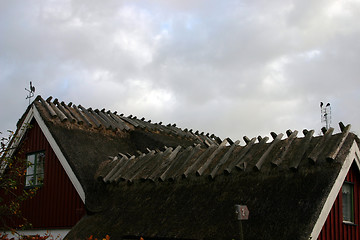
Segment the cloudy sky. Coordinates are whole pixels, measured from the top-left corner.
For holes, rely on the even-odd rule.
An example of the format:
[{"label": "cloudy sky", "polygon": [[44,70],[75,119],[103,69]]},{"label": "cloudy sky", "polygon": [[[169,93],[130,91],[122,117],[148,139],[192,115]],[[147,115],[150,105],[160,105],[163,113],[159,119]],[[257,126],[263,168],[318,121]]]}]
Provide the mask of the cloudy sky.
[{"label": "cloudy sky", "polygon": [[284,133],[288,129],[315,129],[318,134],[322,126],[319,102],[331,103],[332,113],[332,126],[338,131],[338,121],[352,124],[352,131],[360,135],[360,0],[319,0],[315,1],[293,0],[207,0],[110,1],[71,1],[67,0],[31,1],[0,0],[0,131],[15,130],[15,125],[28,105],[25,88],[29,88],[30,80],[36,86],[36,94],[45,98],[52,96],[64,101],[100,109],[104,108],[128,115],[132,114],[157,122],[174,123],[183,128],[191,128],[215,134],[223,138],[229,136],[233,139],[268,135],[272,131]]}]

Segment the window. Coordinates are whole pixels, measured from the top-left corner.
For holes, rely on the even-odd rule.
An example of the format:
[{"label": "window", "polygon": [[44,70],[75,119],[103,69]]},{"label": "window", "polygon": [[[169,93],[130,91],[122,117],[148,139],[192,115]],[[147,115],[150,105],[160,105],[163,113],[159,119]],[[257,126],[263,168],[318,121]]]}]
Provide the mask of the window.
[{"label": "window", "polygon": [[354,186],[352,183],[346,182],[343,184],[342,191],[342,197],[343,217],[343,221],[345,222],[349,222],[354,223],[354,202],[353,198],[354,194]]},{"label": "window", "polygon": [[43,152],[36,152],[38,153],[34,153],[27,155],[27,157],[28,165],[26,173],[26,181],[25,186],[27,187],[31,187],[40,186],[43,184],[44,176],[44,167],[45,153]]}]

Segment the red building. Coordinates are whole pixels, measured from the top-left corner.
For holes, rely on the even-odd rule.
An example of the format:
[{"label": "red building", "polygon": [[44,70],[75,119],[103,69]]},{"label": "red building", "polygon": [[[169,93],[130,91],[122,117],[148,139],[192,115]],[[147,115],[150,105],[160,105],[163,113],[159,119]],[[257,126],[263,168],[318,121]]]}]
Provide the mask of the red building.
[{"label": "red building", "polygon": [[[348,240],[353,239],[360,239],[359,225],[360,215],[360,205],[359,164],[358,153],[355,153],[354,160],[358,159],[352,162],[350,168],[347,172],[343,181],[343,177],[341,177],[342,183],[342,188],[337,193],[335,188],[333,193],[329,197],[329,205],[331,205],[331,209],[325,209],[320,223],[323,223],[321,229],[318,239],[321,240],[344,239]],[[325,217],[326,215],[326,220],[323,224]],[[318,230],[319,232],[320,225]]]},{"label": "red building", "polygon": [[[24,181],[23,187],[30,190],[36,187],[37,191],[34,197],[23,202],[21,209],[23,216],[31,223],[33,228],[25,231],[19,231],[25,234],[34,235],[39,233],[43,234],[48,231],[54,236],[60,236],[64,237],[70,230],[85,214],[85,209],[84,204],[85,198],[83,189],[66,163],[60,161],[58,156],[60,152],[57,146],[51,146],[49,142],[49,136],[45,136],[36,119],[32,116],[27,121],[32,125],[23,132],[19,143],[19,147],[12,153],[19,159],[27,159],[35,165],[33,165],[27,169],[26,178]],[[13,227],[22,224],[23,220],[17,220],[13,223]],[[36,181],[30,180],[35,176]],[[37,158],[37,164],[33,163]],[[66,167],[68,172],[65,171]]]},{"label": "red building", "polygon": [[[334,134],[332,127],[321,136],[313,136],[314,131],[303,130],[304,137],[298,137],[298,131],[287,131],[287,135],[271,133],[273,140],[269,142],[269,137],[244,138],[244,144],[227,139],[222,140],[216,136],[179,128],[174,124],[165,125],[130,116],[126,117],[109,111],[93,109],[48,99],[37,97],[18,122],[17,139],[11,143],[15,150],[9,153],[32,162],[23,181],[26,188],[39,187],[37,195],[22,205],[24,215],[33,225],[33,231],[58,230],[63,234],[70,230],[67,239],[84,239],[90,236],[103,237],[108,234],[114,239],[137,239],[142,236],[146,239],[235,239],[239,236],[239,226],[234,209],[234,205],[247,205],[250,211],[249,219],[242,222],[244,239],[359,239],[359,184],[360,154],[358,137],[350,131],[350,126],[340,125],[341,132]],[[24,127],[30,123],[32,128]]]}]

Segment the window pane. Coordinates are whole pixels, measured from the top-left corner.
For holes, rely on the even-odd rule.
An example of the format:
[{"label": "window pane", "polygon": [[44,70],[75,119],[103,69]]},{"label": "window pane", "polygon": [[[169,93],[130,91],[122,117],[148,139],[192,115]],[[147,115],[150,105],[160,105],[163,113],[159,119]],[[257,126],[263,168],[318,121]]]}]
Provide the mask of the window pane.
[{"label": "window pane", "polygon": [[44,176],[44,167],[45,155],[44,151],[39,153],[31,154],[27,156],[28,164],[29,164],[27,168],[26,175],[26,183],[25,181],[26,186],[34,186],[43,184]]},{"label": "window pane", "polygon": [[44,173],[44,153],[40,153],[37,155],[36,168],[36,174],[40,174]]},{"label": "window pane", "polygon": [[28,161],[29,166],[28,164],[28,166],[26,175],[30,175],[34,174],[34,167],[35,159],[35,155],[28,155],[27,159]]},{"label": "window pane", "polygon": [[348,183],[344,183],[342,189],[342,196],[343,214],[343,220],[346,221],[353,222],[354,219],[353,214],[353,185]]},{"label": "window pane", "polygon": [[28,176],[26,176],[26,186],[30,186],[34,184],[34,180],[33,182],[34,178],[34,176],[32,175]]}]

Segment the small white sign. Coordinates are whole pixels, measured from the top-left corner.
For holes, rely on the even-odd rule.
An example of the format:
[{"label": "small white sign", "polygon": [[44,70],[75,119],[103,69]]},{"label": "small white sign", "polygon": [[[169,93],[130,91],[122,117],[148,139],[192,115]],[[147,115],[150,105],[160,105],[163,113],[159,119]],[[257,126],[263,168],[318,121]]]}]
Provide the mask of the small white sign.
[{"label": "small white sign", "polygon": [[246,205],[235,205],[235,210],[237,215],[237,219],[240,220],[248,220],[249,216],[249,211]]}]

